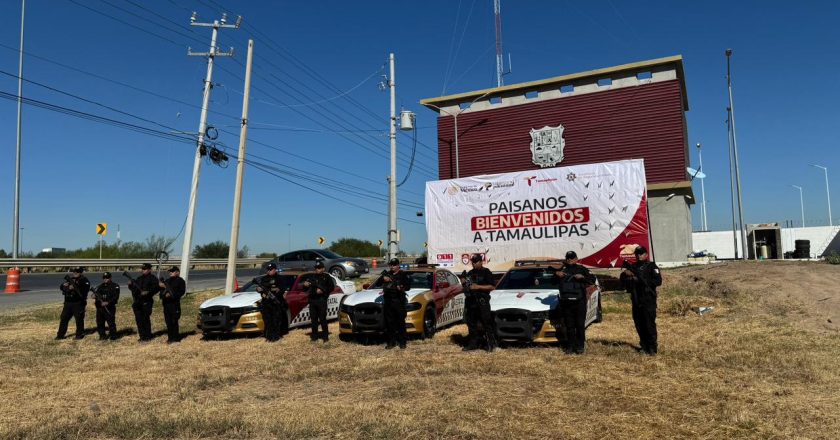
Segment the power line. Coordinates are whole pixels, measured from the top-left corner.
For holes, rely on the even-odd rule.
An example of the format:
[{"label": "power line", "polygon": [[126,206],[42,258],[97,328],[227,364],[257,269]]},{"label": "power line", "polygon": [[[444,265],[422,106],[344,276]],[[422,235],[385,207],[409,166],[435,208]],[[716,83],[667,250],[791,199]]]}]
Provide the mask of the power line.
[{"label": "power line", "polygon": [[153,32],[116,17],[114,16],[90,7],[80,3],[75,0],[66,0],[78,6],[113,20],[140,31],[156,37],[163,40],[175,45],[180,45],[180,44],[169,38]]}]

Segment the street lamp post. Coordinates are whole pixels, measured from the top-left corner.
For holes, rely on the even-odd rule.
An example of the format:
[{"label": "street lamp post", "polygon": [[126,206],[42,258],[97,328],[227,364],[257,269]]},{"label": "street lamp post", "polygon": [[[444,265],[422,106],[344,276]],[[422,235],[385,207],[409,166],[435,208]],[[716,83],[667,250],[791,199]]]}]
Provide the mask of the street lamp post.
[{"label": "street lamp post", "polygon": [[458,116],[462,113],[478,100],[483,98],[492,93],[488,91],[474,99],[464,108],[459,107],[459,111],[456,113],[451,113],[433,104],[427,103],[424,105],[436,108],[441,112],[453,117],[454,121],[455,162],[455,177],[460,178],[459,161],[459,145],[458,122]]},{"label": "street lamp post", "polygon": [[831,209],[831,203],[829,187],[829,183],[827,173],[827,167],[815,164],[811,164],[811,166],[818,168],[823,170],[825,175],[826,189],[828,205],[829,222],[829,226],[833,226],[832,214]]},{"label": "street lamp post", "polygon": [[802,226],[804,229],[805,225],[804,206],[803,192],[803,188],[800,186],[794,185],[790,185],[793,187],[799,190],[800,194],[801,216]]},{"label": "street lamp post", "polygon": [[288,252],[290,252],[292,251],[291,244],[291,223],[288,223]]},{"label": "street lamp post", "polygon": [[[704,177],[699,180],[701,181],[702,207],[703,232],[708,231],[707,215],[707,211],[705,194]],[[696,145],[698,151],[699,159],[700,170],[703,170],[701,143],[698,142]]]}]

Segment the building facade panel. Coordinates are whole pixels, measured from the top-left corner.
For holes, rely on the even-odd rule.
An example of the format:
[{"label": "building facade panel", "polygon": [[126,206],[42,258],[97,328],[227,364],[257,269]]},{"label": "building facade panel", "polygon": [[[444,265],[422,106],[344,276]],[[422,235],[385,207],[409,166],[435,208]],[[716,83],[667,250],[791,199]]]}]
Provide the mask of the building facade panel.
[{"label": "building facade panel", "polygon": [[[458,149],[460,176],[499,173],[540,168],[532,162],[530,146],[531,141],[530,130],[562,124],[564,128],[564,159],[557,166],[640,158],[645,160],[648,184],[687,181],[685,168],[688,164],[686,132],[683,103],[684,98],[680,80],[675,80],[611,89],[585,94],[548,99],[477,111],[466,110],[458,115]],[[454,117],[442,113],[438,120],[439,164],[440,179],[455,178]]]}]

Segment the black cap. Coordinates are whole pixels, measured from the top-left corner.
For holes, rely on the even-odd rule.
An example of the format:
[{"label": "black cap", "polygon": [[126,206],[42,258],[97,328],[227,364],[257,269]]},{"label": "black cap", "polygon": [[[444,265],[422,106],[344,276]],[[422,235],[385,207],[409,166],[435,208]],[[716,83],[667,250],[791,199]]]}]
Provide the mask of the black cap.
[{"label": "black cap", "polygon": [[175,266],[173,266],[167,271],[171,273],[176,272],[180,272],[180,271],[179,267]]},{"label": "black cap", "polygon": [[483,260],[482,256],[478,254],[475,254],[470,257],[470,261],[473,263],[481,262]]},{"label": "black cap", "polygon": [[152,265],[148,263],[143,263],[141,267],[142,270],[148,270],[152,269]]},{"label": "black cap", "polygon": [[565,254],[565,258],[568,259],[576,259],[578,258],[576,252],[574,251],[569,251]]},{"label": "black cap", "polygon": [[400,265],[400,260],[397,258],[393,258],[389,260],[388,264],[389,266]]},{"label": "black cap", "polygon": [[266,271],[268,271],[272,270],[277,269],[277,267],[275,263],[268,263],[266,266]]},{"label": "black cap", "polygon": [[84,268],[82,267],[74,267],[71,271],[74,273],[82,273],[84,272]]},{"label": "black cap", "polygon": [[321,268],[325,268],[323,261],[317,260],[314,267],[317,269]]},{"label": "black cap", "polygon": [[636,256],[644,254],[648,252],[646,248],[643,246],[640,245],[635,248],[634,253]]},{"label": "black cap", "polygon": [[103,279],[111,279],[112,277],[111,273],[109,272],[104,272],[102,276]]}]

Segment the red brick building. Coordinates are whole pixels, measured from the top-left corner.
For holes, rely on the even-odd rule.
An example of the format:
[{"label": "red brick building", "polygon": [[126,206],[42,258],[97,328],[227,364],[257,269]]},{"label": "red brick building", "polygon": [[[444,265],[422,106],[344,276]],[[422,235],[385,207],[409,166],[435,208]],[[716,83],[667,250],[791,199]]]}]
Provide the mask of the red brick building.
[{"label": "red brick building", "polygon": [[422,104],[438,112],[439,179],[509,172],[541,168],[531,150],[531,130],[562,126],[564,144],[561,160],[551,166],[560,166],[644,158],[648,189],[649,211],[654,252],[658,261],[684,261],[691,250],[691,223],[690,206],[694,201],[686,168],[689,164],[686,117],[688,104],[681,56],[668,57],[529,82],[422,100]]}]

